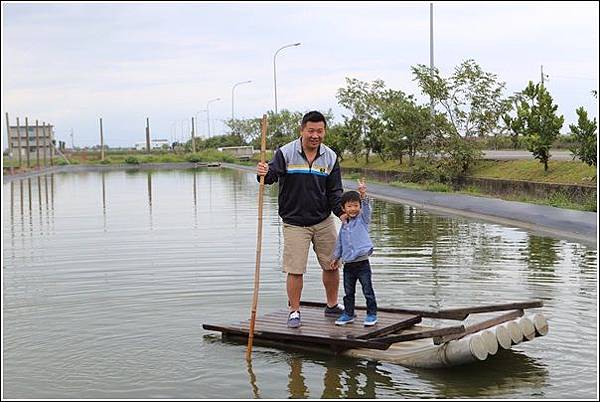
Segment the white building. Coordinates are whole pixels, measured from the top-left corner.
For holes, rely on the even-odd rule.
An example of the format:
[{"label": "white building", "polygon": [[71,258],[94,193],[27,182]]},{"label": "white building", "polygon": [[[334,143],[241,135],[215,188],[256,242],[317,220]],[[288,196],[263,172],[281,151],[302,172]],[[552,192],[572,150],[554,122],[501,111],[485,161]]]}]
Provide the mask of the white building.
[{"label": "white building", "polygon": [[[151,150],[156,149],[161,149],[164,147],[162,146],[170,147],[171,144],[170,144],[168,140],[164,139],[152,139],[150,142],[150,146]],[[141,151],[147,150],[146,149],[146,141],[142,141],[144,142],[136,142],[135,145],[135,149]]]}]

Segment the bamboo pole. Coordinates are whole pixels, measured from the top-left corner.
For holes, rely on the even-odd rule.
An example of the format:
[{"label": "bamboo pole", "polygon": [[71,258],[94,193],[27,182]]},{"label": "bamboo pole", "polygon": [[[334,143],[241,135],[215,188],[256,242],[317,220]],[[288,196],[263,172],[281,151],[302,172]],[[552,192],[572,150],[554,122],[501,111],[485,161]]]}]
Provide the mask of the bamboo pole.
[{"label": "bamboo pole", "polygon": [[[263,199],[264,189],[264,176],[260,176],[258,200],[258,225],[257,236],[256,257],[256,261],[254,279],[254,288],[250,324],[246,357],[247,362],[251,360],[252,348],[258,298],[259,283],[260,265],[261,255],[262,233]],[[266,145],[267,115],[263,114],[261,125],[261,151],[260,162],[265,163]]]}]

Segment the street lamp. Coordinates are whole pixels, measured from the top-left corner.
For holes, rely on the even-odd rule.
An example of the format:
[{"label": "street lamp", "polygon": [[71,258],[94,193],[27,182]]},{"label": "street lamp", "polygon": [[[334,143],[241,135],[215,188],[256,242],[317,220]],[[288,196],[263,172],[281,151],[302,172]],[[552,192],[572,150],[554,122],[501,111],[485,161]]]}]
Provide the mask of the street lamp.
[{"label": "street lamp", "polygon": [[[235,88],[239,85],[251,83],[253,81],[249,80],[247,81],[239,82],[233,85],[232,90],[232,125],[234,122],[234,92]],[[233,128],[232,126],[232,130],[233,132]]]},{"label": "street lamp", "polygon": [[274,86],[275,106],[275,114],[277,114],[277,97],[276,76],[276,57],[278,53],[282,50],[286,48],[293,47],[301,45],[301,43],[296,43],[292,44],[289,44],[284,46],[280,48],[275,52],[273,60],[274,70]]},{"label": "street lamp", "polygon": [[209,107],[210,103],[221,100],[219,99],[221,98],[217,98],[210,100],[207,102],[207,106],[206,110],[207,114],[208,132],[208,136],[210,139],[211,134],[210,133],[210,122]]},{"label": "street lamp", "polygon": [[202,109],[202,110],[197,111],[194,116],[195,116],[195,131],[198,136],[199,136],[198,127],[198,116],[200,113],[204,113],[208,111],[206,109]]}]

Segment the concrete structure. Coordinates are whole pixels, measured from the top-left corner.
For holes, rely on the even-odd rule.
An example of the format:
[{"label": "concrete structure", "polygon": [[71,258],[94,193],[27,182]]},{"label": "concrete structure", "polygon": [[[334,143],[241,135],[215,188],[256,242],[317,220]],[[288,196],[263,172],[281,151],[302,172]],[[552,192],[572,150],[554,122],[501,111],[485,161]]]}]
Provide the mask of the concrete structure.
[{"label": "concrete structure", "polygon": [[[152,139],[150,142],[150,148],[153,149],[162,149],[164,145],[165,146],[170,148],[171,145],[169,141],[165,139]],[[146,141],[142,141],[144,142],[139,142],[135,143],[135,149],[141,151],[147,150],[146,149]]]},{"label": "concrete structure", "polygon": [[229,147],[220,147],[216,149],[221,152],[225,152],[231,154],[241,160],[249,160],[252,156],[254,152],[253,146],[233,146]]},{"label": "concrete structure", "polygon": [[[17,160],[20,151],[22,160],[27,159],[27,137],[25,125],[15,126],[9,126],[10,149],[13,154],[9,156],[14,160]],[[40,159],[44,159],[44,155],[48,159],[53,155],[52,150],[54,142],[54,129],[53,125],[46,124],[45,127],[41,125],[38,126],[39,146],[39,151]],[[29,130],[29,153],[31,161],[35,161],[37,156],[36,139],[36,126],[30,123],[28,128]]]}]

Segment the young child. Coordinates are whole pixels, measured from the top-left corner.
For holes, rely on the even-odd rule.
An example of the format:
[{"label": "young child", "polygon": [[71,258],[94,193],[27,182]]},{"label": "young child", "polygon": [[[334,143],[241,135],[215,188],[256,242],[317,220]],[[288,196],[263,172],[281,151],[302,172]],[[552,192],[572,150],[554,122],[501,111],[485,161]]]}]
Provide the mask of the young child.
[{"label": "young child", "polygon": [[335,321],[335,325],[345,325],[353,322],[355,318],[355,292],[357,279],[361,284],[367,307],[367,313],[364,323],[365,327],[377,324],[377,307],[375,295],[372,285],[369,258],[373,251],[373,245],[369,236],[368,227],[371,217],[371,209],[369,200],[366,194],[366,187],[364,179],[358,181],[358,191],[346,191],[341,198],[342,209],[347,216],[347,221],[342,223],[336,243],[331,263],[331,269],[339,268],[340,260],[344,262],[343,274],[344,292],[344,313]]}]

